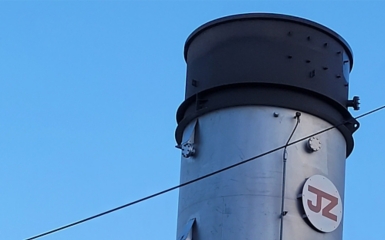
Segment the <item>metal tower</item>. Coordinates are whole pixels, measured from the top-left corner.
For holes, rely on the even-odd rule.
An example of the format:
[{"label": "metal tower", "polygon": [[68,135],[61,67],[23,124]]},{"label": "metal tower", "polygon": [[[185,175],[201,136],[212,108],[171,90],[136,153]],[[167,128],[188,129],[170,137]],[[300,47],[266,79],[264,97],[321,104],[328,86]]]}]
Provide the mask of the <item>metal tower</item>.
[{"label": "metal tower", "polygon": [[[342,240],[345,165],[346,157],[353,151],[353,134],[360,125],[348,112],[347,107],[358,109],[358,96],[348,101],[349,74],[353,65],[352,51],[344,39],[330,29],[311,21],[296,17],[274,14],[245,14],[221,18],[205,24],[194,31],[187,39],[184,51],[187,69],[185,100],[177,110],[176,140],[182,151],[180,182],[183,183],[280,147],[277,151],[181,188],[179,196],[177,239],[210,240],[283,240]],[[310,135],[326,129],[330,129],[315,136]],[[307,136],[309,137],[294,144],[289,144]]]}]

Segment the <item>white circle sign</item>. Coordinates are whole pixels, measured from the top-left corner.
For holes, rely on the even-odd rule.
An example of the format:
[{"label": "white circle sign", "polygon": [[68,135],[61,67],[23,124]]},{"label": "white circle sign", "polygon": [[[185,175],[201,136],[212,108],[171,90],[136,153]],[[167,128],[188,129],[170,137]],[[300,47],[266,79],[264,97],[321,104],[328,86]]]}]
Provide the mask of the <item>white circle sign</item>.
[{"label": "white circle sign", "polygon": [[342,200],[337,189],[333,183],[327,178],[323,176],[319,175],[315,175],[309,178],[308,178],[304,185],[302,193],[302,201],[303,207],[305,211],[306,216],[310,222],[314,227],[320,231],[325,232],[331,232],[335,230],[339,225],[341,221],[343,208],[342,205]]}]

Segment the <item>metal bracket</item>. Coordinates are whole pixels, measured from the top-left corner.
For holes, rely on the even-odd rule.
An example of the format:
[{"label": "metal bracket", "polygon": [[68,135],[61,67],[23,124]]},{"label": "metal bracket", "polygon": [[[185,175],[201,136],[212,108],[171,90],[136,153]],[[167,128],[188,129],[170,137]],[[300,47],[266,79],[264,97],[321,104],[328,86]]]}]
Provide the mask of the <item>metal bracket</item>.
[{"label": "metal bracket", "polygon": [[351,132],[352,133],[353,133],[359,128],[360,124],[356,119],[352,118],[348,120],[344,123],[345,127],[347,127]]},{"label": "metal bracket", "polygon": [[195,218],[191,218],[193,219],[190,219],[187,223],[184,228],[181,236],[176,239],[178,240],[190,240],[194,239],[192,237],[192,233],[193,227],[195,220]]},{"label": "metal bracket", "polygon": [[198,121],[197,119],[192,127],[190,135],[188,139],[184,142],[177,146],[176,147],[181,149],[182,151],[182,155],[184,158],[188,158],[195,155],[196,151],[195,144],[195,136],[196,128]]}]

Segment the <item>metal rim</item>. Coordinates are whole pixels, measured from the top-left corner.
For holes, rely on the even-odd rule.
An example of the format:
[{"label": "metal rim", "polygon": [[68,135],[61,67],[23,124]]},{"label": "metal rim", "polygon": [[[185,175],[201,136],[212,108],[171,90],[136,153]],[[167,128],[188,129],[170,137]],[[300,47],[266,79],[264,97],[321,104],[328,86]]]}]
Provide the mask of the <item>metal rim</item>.
[{"label": "metal rim", "polygon": [[329,28],[317,23],[310,20],[298,17],[281,14],[269,13],[248,13],[244,14],[240,14],[228,16],[216,19],[206,23],[202,25],[190,34],[186,41],[184,48],[184,57],[187,62],[187,54],[189,47],[191,43],[199,34],[208,29],[214,27],[218,25],[223,24],[234,21],[261,20],[270,20],[294,22],[303,25],[314,28],[327,34],[339,42],[345,49],[350,59],[350,71],[353,66],[353,53],[351,48],[344,38]]}]

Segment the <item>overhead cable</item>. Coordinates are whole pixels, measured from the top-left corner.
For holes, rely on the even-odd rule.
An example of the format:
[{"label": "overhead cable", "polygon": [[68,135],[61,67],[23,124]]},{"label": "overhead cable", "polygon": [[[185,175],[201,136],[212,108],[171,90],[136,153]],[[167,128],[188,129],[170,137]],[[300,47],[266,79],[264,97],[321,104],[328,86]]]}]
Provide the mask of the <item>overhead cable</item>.
[{"label": "overhead cable", "polygon": [[[77,221],[54,229],[34,236],[26,239],[27,240],[33,240],[74,226],[108,214],[139,203],[169,192],[174,190],[191,184],[207,178],[220,173],[244,164],[272,153],[277,151],[283,149],[312,137],[323,133],[348,123],[348,121],[344,121],[344,122],[327,128],[309,135],[286,144],[263,153],[228,166],[224,168],[214,171],[210,173],[194,179],[180,184],[161,191],[153,194],[131,202],[125,204],[103,212],[97,214]],[[385,105],[382,106],[353,118],[356,120],[379,111],[385,108]]]}]

